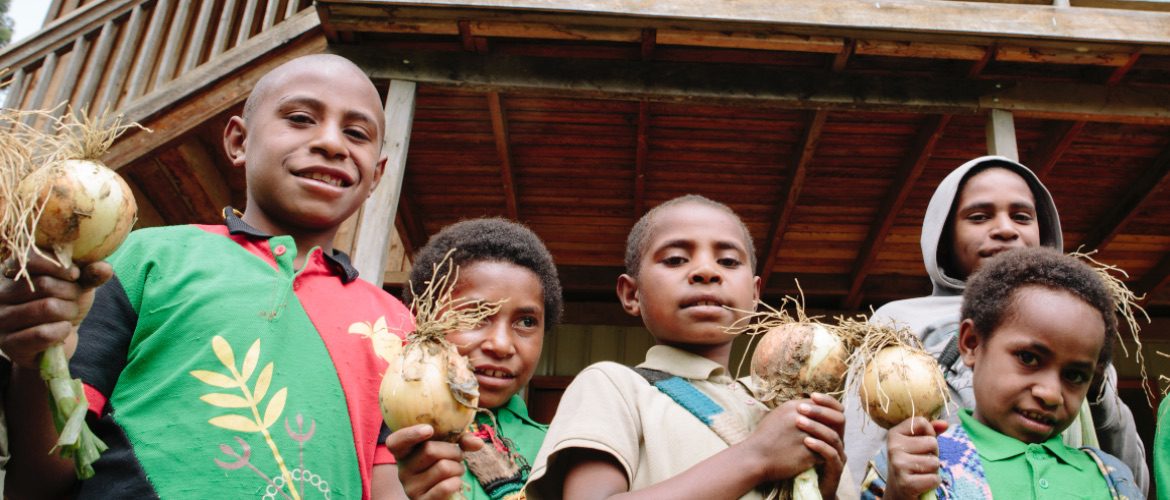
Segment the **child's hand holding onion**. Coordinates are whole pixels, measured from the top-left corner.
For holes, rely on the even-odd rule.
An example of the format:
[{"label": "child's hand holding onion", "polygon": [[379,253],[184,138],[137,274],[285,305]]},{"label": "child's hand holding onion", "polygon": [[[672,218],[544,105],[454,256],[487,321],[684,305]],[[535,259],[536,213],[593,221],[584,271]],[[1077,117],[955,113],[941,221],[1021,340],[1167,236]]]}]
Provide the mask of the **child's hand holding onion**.
[{"label": "child's hand holding onion", "polygon": [[884,498],[894,499],[905,498],[919,498],[925,493],[935,490],[941,483],[941,478],[938,472],[940,465],[938,454],[937,436],[946,430],[949,424],[943,420],[930,421],[924,417],[911,417],[890,428],[887,437],[887,446],[889,457],[889,469]]},{"label": "child's hand holding onion", "polygon": [[[844,468],[845,459],[843,442],[844,422],[843,406],[834,397],[815,392],[807,398],[790,400],[775,407],[758,422],[757,427],[745,441],[735,445],[747,451],[743,466],[762,463],[765,469],[761,479],[762,483],[782,482],[790,485],[794,477],[819,469],[820,473],[813,476],[811,484],[814,498],[833,498]],[[779,494],[795,497],[795,492],[789,489]]]},{"label": "child's hand holding onion", "polygon": [[411,499],[447,499],[460,492],[463,488],[462,476],[464,468],[462,451],[475,451],[485,446],[484,440],[465,432],[457,443],[433,440],[434,432],[428,424],[419,424],[394,431],[387,439],[385,444],[397,461],[397,466],[404,490]]}]

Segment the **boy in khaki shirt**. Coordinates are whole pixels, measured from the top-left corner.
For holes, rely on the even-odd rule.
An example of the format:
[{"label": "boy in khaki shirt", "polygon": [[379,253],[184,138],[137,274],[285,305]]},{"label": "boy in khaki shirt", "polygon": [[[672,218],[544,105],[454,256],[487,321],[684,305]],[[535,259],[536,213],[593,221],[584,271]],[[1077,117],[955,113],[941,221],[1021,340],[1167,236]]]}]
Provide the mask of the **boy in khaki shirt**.
[{"label": "boy in khaki shirt", "polygon": [[529,498],[605,498],[615,495],[651,498],[758,498],[769,484],[818,466],[822,492],[829,497],[835,491],[844,463],[840,435],[845,424],[841,405],[830,396],[815,394],[809,399],[791,401],[769,412],[732,379],[727,369],[733,337],[723,330],[756,304],[761,282],[753,273],[755,258],[750,236],[741,220],[726,206],[699,196],[689,195],[666,202],[647,213],[630,231],[626,255],[627,272],[618,279],[617,291],[626,313],[640,317],[657,342],[637,371],[608,361],[593,365],[581,372],[567,389],[536,461],[526,490]]}]

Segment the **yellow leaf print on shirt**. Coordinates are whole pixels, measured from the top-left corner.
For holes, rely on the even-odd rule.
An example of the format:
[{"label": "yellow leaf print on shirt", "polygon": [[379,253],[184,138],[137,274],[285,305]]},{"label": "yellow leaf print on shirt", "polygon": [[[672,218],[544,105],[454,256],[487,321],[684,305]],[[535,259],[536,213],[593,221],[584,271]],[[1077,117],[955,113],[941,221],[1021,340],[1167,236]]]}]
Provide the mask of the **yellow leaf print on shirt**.
[{"label": "yellow leaf print on shirt", "polygon": [[348,333],[363,336],[371,340],[375,354],[387,362],[398,357],[401,351],[403,340],[389,330],[385,317],[381,316],[374,323],[362,322],[357,322],[350,325]]},{"label": "yellow leaf print on shirt", "polygon": [[[285,484],[293,484],[292,477],[276,444],[268,430],[279,418],[284,409],[287,398],[287,387],[282,387],[273,394],[261,414],[260,407],[271,385],[275,362],[269,362],[260,372],[254,384],[248,385],[259,362],[261,349],[259,338],[252,344],[245,355],[241,366],[237,369],[234,353],[229,343],[222,337],[217,335],[212,338],[212,351],[227,370],[228,374],[206,370],[194,370],[189,373],[206,384],[219,389],[237,389],[241,394],[212,392],[199,397],[202,401],[216,407],[230,409],[246,409],[245,415],[230,413],[208,419],[211,425],[233,431],[247,433],[261,433],[272,452],[284,478]],[[288,491],[295,500],[301,497],[294,487]]]}]

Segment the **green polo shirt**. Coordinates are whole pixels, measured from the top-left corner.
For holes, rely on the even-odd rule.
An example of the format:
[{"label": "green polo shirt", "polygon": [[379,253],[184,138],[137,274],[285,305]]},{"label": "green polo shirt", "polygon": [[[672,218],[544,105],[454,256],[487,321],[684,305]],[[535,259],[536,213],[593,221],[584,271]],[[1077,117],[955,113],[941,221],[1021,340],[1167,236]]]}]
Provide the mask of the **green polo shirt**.
[{"label": "green polo shirt", "polygon": [[1064,445],[1059,434],[1042,443],[1034,444],[1026,443],[1000,433],[975,419],[969,410],[963,410],[958,413],[962,424],[979,454],[987,480],[994,498],[1033,499],[1100,498],[1110,498],[1111,494],[1105,479],[1101,474],[1094,460],[1086,452]]},{"label": "green polo shirt", "polygon": [[[548,427],[531,419],[528,413],[526,405],[520,395],[513,395],[505,405],[493,410],[499,427],[498,431],[501,436],[507,438],[515,446],[515,450],[530,464],[534,461],[546,435]],[[473,475],[468,467],[463,477],[465,499],[471,500],[486,500],[491,498]],[[465,490],[470,487],[470,491]]]},{"label": "green polo shirt", "polygon": [[1170,397],[1163,399],[1158,412],[1157,425],[1153,450],[1153,473],[1157,483],[1157,490],[1158,498],[1170,499]]}]

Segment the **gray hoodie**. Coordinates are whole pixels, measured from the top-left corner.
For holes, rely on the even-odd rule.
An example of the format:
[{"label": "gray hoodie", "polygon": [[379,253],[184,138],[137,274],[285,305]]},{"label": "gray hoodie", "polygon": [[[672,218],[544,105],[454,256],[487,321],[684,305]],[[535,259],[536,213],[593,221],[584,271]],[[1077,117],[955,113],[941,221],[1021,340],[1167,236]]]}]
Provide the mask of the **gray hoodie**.
[{"label": "gray hoodie", "polygon": [[[936,358],[943,357],[948,343],[957,334],[965,279],[948,272],[950,241],[944,241],[947,222],[958,197],[960,186],[976,167],[1001,167],[1016,173],[1026,180],[1035,198],[1042,245],[1063,251],[1063,241],[1058,214],[1050,194],[1033,172],[1024,166],[1005,157],[985,156],[966,162],[948,175],[938,186],[929,203],[922,226],[921,247],[925,266],[933,285],[933,295],[896,301],[884,305],[873,314],[871,321],[891,322],[911,329]],[[1118,398],[1116,388],[1116,371],[1111,364],[1106,371],[1106,390],[1103,396],[1089,405],[1100,448],[1124,461],[1133,471],[1136,482],[1143,492],[1148,491],[1149,482],[1143,447],[1130,411]],[[847,394],[844,401],[846,418],[845,445],[850,486],[842,483],[840,494],[856,499],[856,488],[863,479],[867,463],[884,445],[887,431],[872,422],[861,408],[857,394]],[[975,404],[971,370],[958,358],[944,371],[953,404],[947,420],[958,426],[957,408],[973,408]],[[1065,433],[1065,441],[1073,447],[1087,443],[1078,418]]]}]

